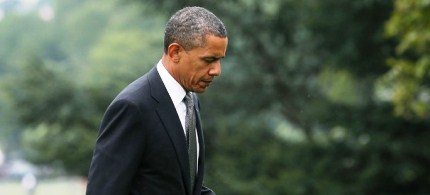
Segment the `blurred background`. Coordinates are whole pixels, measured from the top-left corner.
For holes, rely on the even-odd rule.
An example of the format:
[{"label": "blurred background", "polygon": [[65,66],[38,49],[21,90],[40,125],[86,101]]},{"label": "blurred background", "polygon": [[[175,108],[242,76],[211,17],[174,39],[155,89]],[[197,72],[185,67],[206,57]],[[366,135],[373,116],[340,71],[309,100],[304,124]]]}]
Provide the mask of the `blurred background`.
[{"label": "blurred background", "polygon": [[172,1],[144,0],[0,0],[0,195],[32,194],[47,195],[84,194],[87,174],[101,118],[109,103],[121,89],[155,65],[162,56],[164,26],[170,15],[186,5],[205,6],[225,22],[229,35],[229,47],[222,66],[222,74],[205,94],[200,95],[207,151],[205,183],[219,194],[335,194],[430,194],[430,23],[430,0],[265,0],[234,0],[226,1],[202,0]]}]

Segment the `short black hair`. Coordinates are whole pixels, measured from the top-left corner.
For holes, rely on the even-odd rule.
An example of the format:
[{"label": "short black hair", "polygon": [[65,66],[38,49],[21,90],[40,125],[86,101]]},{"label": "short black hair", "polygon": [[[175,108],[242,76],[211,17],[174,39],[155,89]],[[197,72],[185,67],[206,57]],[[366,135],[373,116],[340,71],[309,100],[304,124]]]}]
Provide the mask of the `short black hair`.
[{"label": "short black hair", "polygon": [[200,7],[185,7],[174,14],[169,20],[166,25],[165,31],[164,42],[164,52],[167,53],[167,50],[170,44],[174,43],[178,43],[187,51],[197,47],[202,47],[205,43],[205,35],[212,35],[223,38],[227,37],[227,32],[225,27],[222,21],[216,16],[211,12],[204,8]]}]

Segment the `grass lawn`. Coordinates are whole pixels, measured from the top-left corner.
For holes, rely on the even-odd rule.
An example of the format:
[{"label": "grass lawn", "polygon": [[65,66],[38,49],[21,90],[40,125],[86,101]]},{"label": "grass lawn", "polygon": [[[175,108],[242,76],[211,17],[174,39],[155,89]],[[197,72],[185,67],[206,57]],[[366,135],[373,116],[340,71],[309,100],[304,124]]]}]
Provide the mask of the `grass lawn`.
[{"label": "grass lawn", "polygon": [[[75,178],[57,178],[55,179],[47,179],[39,181],[36,189],[34,195],[85,195],[85,181]],[[20,181],[6,181],[0,180],[0,195],[27,195],[25,191],[22,187]]]}]

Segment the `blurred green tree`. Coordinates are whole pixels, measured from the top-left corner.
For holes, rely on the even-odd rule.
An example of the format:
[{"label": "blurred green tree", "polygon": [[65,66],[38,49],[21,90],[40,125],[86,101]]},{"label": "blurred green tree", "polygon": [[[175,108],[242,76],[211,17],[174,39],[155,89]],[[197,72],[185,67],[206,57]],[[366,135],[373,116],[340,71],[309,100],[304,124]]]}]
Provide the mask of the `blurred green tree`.
[{"label": "blurred green tree", "polygon": [[0,145],[6,152],[15,151],[19,144],[20,131],[17,131],[18,127],[17,123],[19,121],[14,115],[15,108],[12,106],[14,99],[8,95],[6,88],[9,83],[10,85],[9,79],[16,73],[13,69],[14,64],[21,62],[25,53],[42,48],[47,48],[49,44],[46,41],[49,33],[45,33],[44,29],[46,29],[47,25],[32,14],[27,17],[22,17],[18,14],[9,14],[0,21],[0,75],[2,79],[0,81],[0,134]]},{"label": "blurred green tree", "polygon": [[[25,22],[16,24],[14,29],[3,29],[6,33],[6,38],[19,41],[24,46],[16,45],[14,41],[5,42],[5,47],[11,46],[12,50],[0,54],[6,56],[5,65],[9,71],[4,74],[6,79],[2,80],[2,88],[6,93],[3,98],[12,112],[6,115],[16,119],[22,134],[22,149],[27,159],[36,164],[53,165],[64,169],[71,174],[85,176],[88,172],[89,165],[99,123],[104,111],[109,103],[119,91],[127,84],[150,68],[158,59],[159,51],[162,51],[161,25],[157,22],[159,16],[151,15],[151,21],[138,10],[130,6],[120,6],[114,1],[107,1],[101,6],[95,1],[55,1],[56,10],[64,10],[64,6],[71,6],[64,12],[60,12],[52,22],[44,23],[31,15],[15,16],[20,20]],[[41,25],[37,28],[29,28],[25,33],[33,35],[26,41],[13,36],[14,31],[24,32],[15,28],[35,20]],[[16,52],[21,55],[7,55]],[[29,45],[33,47],[23,47]]]},{"label": "blurred green tree", "polygon": [[430,1],[414,0],[395,0],[395,8],[390,18],[386,24],[385,32],[387,36],[399,39],[399,43],[396,48],[396,56],[387,60],[391,68],[380,81],[380,86],[383,90],[385,98],[393,102],[396,114],[411,119],[418,118],[425,119],[430,117],[430,91],[429,87],[430,71],[430,23],[428,22],[430,17]]}]

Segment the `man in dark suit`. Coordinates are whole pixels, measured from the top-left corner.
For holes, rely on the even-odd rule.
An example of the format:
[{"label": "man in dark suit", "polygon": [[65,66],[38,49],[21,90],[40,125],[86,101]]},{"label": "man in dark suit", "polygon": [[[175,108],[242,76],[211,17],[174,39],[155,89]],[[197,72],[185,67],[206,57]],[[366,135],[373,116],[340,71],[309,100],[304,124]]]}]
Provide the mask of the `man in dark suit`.
[{"label": "man in dark suit", "polygon": [[162,58],[154,68],[128,86],[115,98],[106,111],[102,121],[93,156],[88,180],[87,195],[182,195],[215,194],[212,190],[202,185],[204,172],[204,137],[200,119],[198,98],[195,93],[203,93],[216,76],[220,76],[221,70],[220,61],[225,55],[228,42],[226,29],[221,21],[212,13],[202,7],[187,7],[178,11],[171,17],[166,26],[164,41],[164,53]]}]

